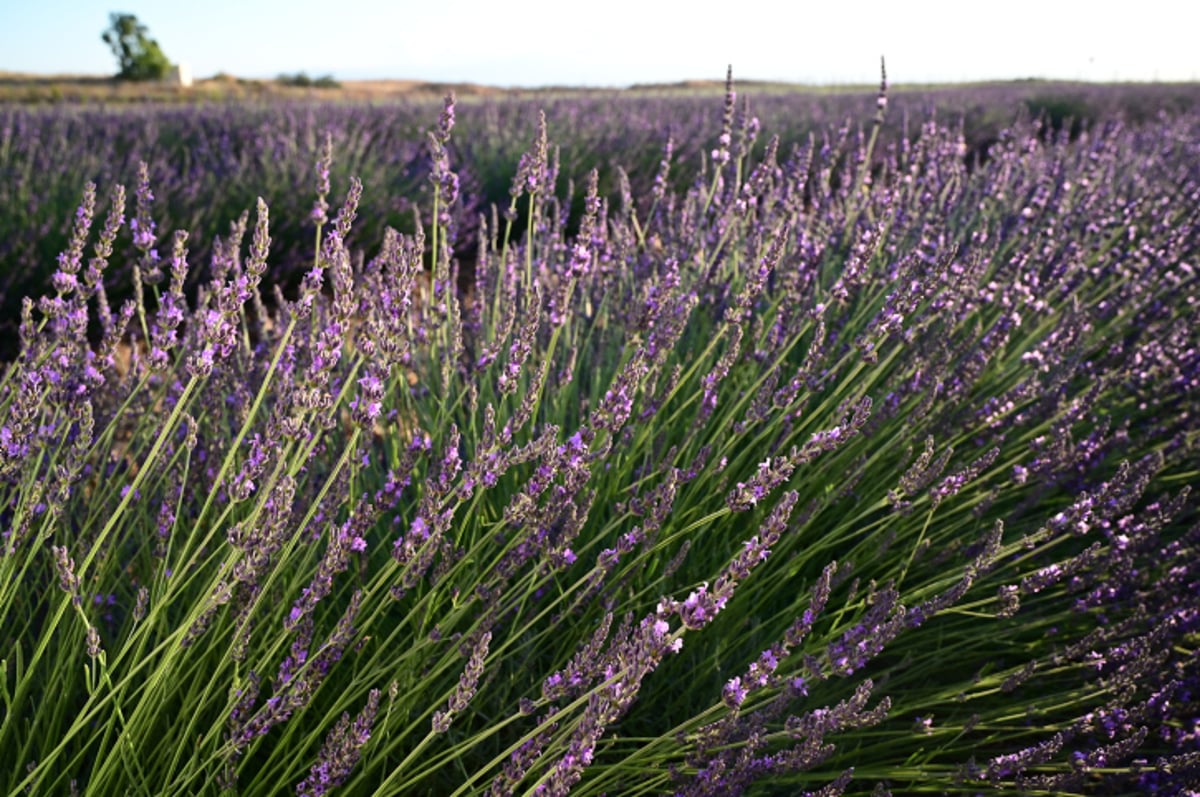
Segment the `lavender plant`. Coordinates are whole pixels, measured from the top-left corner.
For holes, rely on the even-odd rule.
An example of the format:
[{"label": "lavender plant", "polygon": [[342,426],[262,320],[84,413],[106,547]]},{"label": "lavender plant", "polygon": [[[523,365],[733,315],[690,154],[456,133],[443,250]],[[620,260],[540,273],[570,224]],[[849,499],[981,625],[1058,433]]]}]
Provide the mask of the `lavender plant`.
[{"label": "lavender plant", "polygon": [[[13,793],[295,794],[590,794],[1185,793],[1200,780],[1200,514],[1187,486],[1197,477],[1199,120],[1194,113],[1047,134],[1038,121],[1020,121],[968,167],[962,130],[928,119],[915,139],[880,135],[892,123],[885,84],[866,127],[837,126],[790,148],[770,137],[730,82],[711,122],[720,129],[681,187],[678,138],[663,139],[648,172],[603,191],[598,170],[583,175],[577,227],[561,189],[551,116],[542,117],[511,175],[507,204],[464,235],[453,98],[428,137],[429,207],[409,233],[387,228],[369,255],[355,243],[363,207],[388,198],[332,171],[338,148],[318,148],[302,219],[316,244],[294,292],[270,284],[278,214],[260,199],[197,275],[188,233],[163,224],[148,169],[131,190],[86,185],[47,295],[23,302],[20,350],[0,384],[0,791]],[[131,298],[110,303],[105,273],[128,271]],[[135,241],[127,262],[114,253],[125,230]]]},{"label": "lavender plant", "polygon": [[[359,210],[352,248],[374,257],[389,226],[410,235],[415,231],[414,210],[430,208],[432,153],[423,145],[425,125],[438,111],[426,102],[411,101],[376,104],[291,102],[206,105],[0,105],[0,295],[0,358],[11,361],[22,296],[48,291],[57,254],[67,247],[81,186],[90,181],[103,188],[117,182],[132,185],[140,162],[145,162],[155,196],[155,214],[163,232],[187,228],[193,263],[186,295],[210,277],[209,264],[237,234],[239,217],[262,196],[275,212],[269,281],[294,289],[311,259],[311,166],[329,136],[337,150],[330,176],[343,185],[356,174],[374,200]],[[627,91],[464,100],[456,110],[460,133],[449,145],[462,200],[451,208],[452,225],[461,233],[454,253],[469,284],[479,219],[508,206],[512,178],[542,110],[555,133],[549,155],[559,163],[553,199],[572,236],[581,217],[586,174],[597,169],[601,194],[638,202],[639,215],[648,212],[665,142],[672,140],[673,168],[662,174],[676,192],[687,191],[705,155],[717,147],[721,129],[713,121],[711,92],[680,93],[635,86]],[[1197,108],[1197,88],[1185,84],[1129,87],[1021,82],[1001,85],[895,90],[889,98],[893,122],[880,130],[883,140],[916,139],[921,119],[932,116],[962,125],[968,165],[984,157],[1018,110],[1034,118],[1046,117],[1042,137],[1104,119],[1151,120],[1160,109],[1186,114]],[[823,91],[749,83],[735,110],[745,116],[751,99],[761,127],[779,136],[781,153],[849,120],[870,118],[872,98],[864,91]],[[130,296],[129,235],[117,239],[115,267],[106,273],[106,289],[115,301]],[[747,144],[758,159],[770,138],[750,136]],[[170,239],[159,235],[154,244],[166,254]],[[518,207],[517,231],[525,229],[524,207]]]}]

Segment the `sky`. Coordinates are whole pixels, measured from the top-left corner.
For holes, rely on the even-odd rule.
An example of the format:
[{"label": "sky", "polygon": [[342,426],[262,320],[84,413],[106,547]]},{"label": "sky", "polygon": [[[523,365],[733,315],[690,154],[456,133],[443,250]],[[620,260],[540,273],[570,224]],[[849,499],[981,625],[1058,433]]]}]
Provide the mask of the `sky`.
[{"label": "sky", "polygon": [[345,80],[384,78],[515,86],[614,86],[693,79],[723,79],[728,63],[736,79],[825,84],[863,84],[877,81],[879,57],[885,56],[892,83],[952,82],[1036,78],[1099,81],[1200,81],[1200,2],[1189,0],[1142,0],[1132,3],[1062,0],[854,0],[850,2],[663,0],[336,0],[0,0],[0,71],[48,74],[113,74],[117,60],[100,38],[113,11],[137,15],[171,61],[185,63],[199,79],[223,72],[250,79],[302,72]]}]

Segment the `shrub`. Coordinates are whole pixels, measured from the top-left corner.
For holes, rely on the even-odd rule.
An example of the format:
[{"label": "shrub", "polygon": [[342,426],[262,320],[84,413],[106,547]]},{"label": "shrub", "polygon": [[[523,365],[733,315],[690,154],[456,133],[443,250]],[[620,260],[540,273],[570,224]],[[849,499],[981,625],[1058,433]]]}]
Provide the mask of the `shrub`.
[{"label": "shrub", "polygon": [[[350,246],[374,257],[388,227],[412,234],[415,208],[428,214],[430,157],[422,145],[428,120],[437,114],[435,102],[376,103],[289,101],[267,103],[226,103],[165,107],[152,105],[33,108],[0,104],[0,314],[0,362],[13,359],[22,296],[47,292],[58,254],[66,247],[81,185],[131,184],[140,161],[146,162],[154,185],[156,218],[163,229],[187,229],[193,262],[186,293],[207,277],[214,246],[260,195],[272,208],[272,254],[266,279],[291,295],[311,261],[312,231],[308,224],[311,165],[328,133],[339,156],[332,166],[335,183],[360,175],[368,198],[359,209]],[[457,134],[450,147],[460,184],[460,200],[451,210],[455,255],[469,281],[480,218],[508,204],[512,176],[533,132],[542,101],[550,129],[556,131],[551,151],[556,173],[557,214],[573,235],[582,216],[582,180],[595,167],[601,195],[631,197],[640,215],[648,211],[656,190],[654,182],[667,145],[672,150],[665,188],[672,194],[685,192],[696,178],[702,159],[718,145],[720,104],[711,97],[612,92],[541,100],[477,99],[458,107]],[[904,141],[912,147],[922,130],[915,120],[927,117],[961,123],[967,166],[988,158],[1006,127],[1040,116],[1024,111],[1029,93],[1054,94],[1052,87],[1000,85],[899,93],[889,97],[889,112],[896,121],[881,127],[877,151]],[[854,132],[847,119],[870,117],[872,98],[858,94],[813,94],[800,91],[739,97],[740,114],[751,101],[761,128],[779,136],[779,160],[818,141]],[[1156,119],[1160,108],[1182,117],[1200,109],[1200,86],[1093,86],[1084,91],[1096,120]],[[115,240],[113,266],[105,272],[106,291],[115,305],[129,296],[131,236],[124,232]],[[749,156],[761,157],[767,141],[760,135]],[[516,229],[524,229],[526,204],[518,205]]]},{"label": "shrub", "polygon": [[109,45],[118,62],[119,70],[117,77],[123,80],[141,81],[160,80],[166,77],[170,69],[170,62],[163,53],[157,41],[149,37],[147,28],[133,14],[113,13],[110,17],[110,26],[102,35],[102,40]]},{"label": "shrub", "polygon": [[[193,303],[182,292],[191,264],[186,231],[160,238],[147,169],[131,193],[114,186],[105,211],[88,185],[47,297],[25,303],[21,355],[5,372],[0,410],[0,493],[4,514],[0,582],[2,790],[177,793],[304,794],[656,794],[965,792],[1176,793],[1196,779],[1200,521],[1187,485],[1197,474],[1196,209],[1198,119],[1104,128],[1085,141],[1042,140],[1031,123],[1003,132],[988,161],[967,172],[961,133],[929,121],[916,141],[877,145],[887,94],[869,131],[834,130],[783,158],[774,140],[755,151],[758,124],[737,112],[730,84],[715,145],[686,189],[671,189],[669,151],[645,201],[602,195],[596,171],[585,177],[579,233],[567,236],[544,116],[513,178],[508,205],[481,227],[472,286],[458,292],[451,212],[460,189],[448,149],[456,112],[450,99],[428,141],[432,194],[425,223],[410,234],[386,231],[376,255],[359,258],[348,245],[363,193],[355,178],[335,211],[328,139],[317,164],[312,263],[296,295],[263,302],[273,245],[267,203],[214,250],[212,272]],[[102,277],[123,228],[133,233],[133,301],[110,307]],[[94,349],[84,335],[91,314],[104,333]]]},{"label": "shrub", "polygon": [[324,88],[333,89],[340,88],[341,84],[330,75],[320,76],[314,79],[310,77],[304,72],[299,72],[291,75],[287,74],[282,74],[277,77],[276,81],[282,85],[305,88]]}]

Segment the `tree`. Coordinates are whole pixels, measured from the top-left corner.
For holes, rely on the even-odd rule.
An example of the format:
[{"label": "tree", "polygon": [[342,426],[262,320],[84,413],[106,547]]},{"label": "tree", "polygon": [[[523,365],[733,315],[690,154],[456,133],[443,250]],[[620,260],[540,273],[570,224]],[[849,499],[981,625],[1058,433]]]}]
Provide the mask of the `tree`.
[{"label": "tree", "polygon": [[109,45],[118,61],[119,68],[118,79],[139,81],[163,79],[170,69],[170,63],[155,40],[148,37],[148,28],[144,25],[132,14],[112,13],[110,17],[110,27],[102,33],[102,40]]}]

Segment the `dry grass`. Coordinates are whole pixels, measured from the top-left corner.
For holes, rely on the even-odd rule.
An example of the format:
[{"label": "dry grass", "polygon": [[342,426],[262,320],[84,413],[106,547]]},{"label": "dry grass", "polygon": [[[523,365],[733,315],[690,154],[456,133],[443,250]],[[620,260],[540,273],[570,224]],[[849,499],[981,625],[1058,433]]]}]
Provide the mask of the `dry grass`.
[{"label": "dry grass", "polygon": [[0,103],[38,104],[51,103],[115,103],[138,102],[174,103],[312,99],[367,101],[378,100],[440,98],[450,88],[465,96],[501,93],[505,90],[466,84],[448,85],[398,80],[376,81],[347,81],[339,88],[321,88],[288,86],[274,80],[253,80],[224,75],[198,80],[189,88],[153,82],[139,83],[115,80],[111,77],[66,75],[33,75],[0,71]]},{"label": "dry grass", "polygon": [[337,88],[296,87],[271,79],[245,79],[223,74],[198,80],[189,88],[153,82],[139,83],[118,80],[105,76],[59,75],[36,75],[0,71],[0,103],[33,104],[77,103],[119,103],[142,102],[171,103],[294,100],[300,99],[363,102],[382,102],[404,100],[438,100],[451,90],[460,98],[516,97],[556,93],[583,93],[606,90],[555,87],[543,89],[508,88],[470,83],[449,83],[394,79],[342,81]]},{"label": "dry grass", "polygon": [[[246,79],[224,74],[198,80],[189,88],[157,83],[136,83],[116,80],[110,76],[64,75],[38,75],[0,71],[0,104],[113,103],[149,102],[170,103],[294,100],[298,99],[367,102],[439,100],[452,90],[460,100],[509,97],[524,98],[620,92],[646,94],[721,94],[724,90],[724,81],[691,80],[668,83],[637,84],[629,87],[592,87],[548,86],[536,88],[511,88],[473,83],[456,83],[393,79],[340,81],[340,87],[328,88],[291,86],[274,79]],[[763,91],[827,91],[808,86],[754,81],[739,81],[739,88]]]}]

